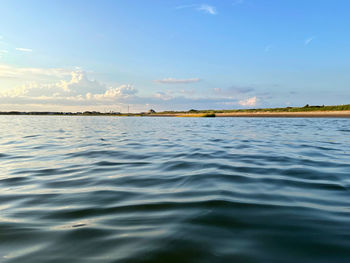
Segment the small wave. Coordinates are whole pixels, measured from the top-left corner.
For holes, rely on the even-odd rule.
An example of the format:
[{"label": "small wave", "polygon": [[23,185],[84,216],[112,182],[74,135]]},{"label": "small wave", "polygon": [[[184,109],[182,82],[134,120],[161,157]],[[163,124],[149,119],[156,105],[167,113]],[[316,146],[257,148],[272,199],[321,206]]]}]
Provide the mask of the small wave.
[{"label": "small wave", "polygon": [[7,121],[1,128],[3,132],[15,136],[0,139],[2,167],[0,181],[0,261],[9,262],[250,262],[311,262],[331,262],[340,263],[349,258],[350,237],[349,164],[349,138],[345,136],[348,124],[348,120],[336,121],[325,119],[252,119],[218,118],[214,120],[178,118],[141,118],[67,117],[52,116],[43,122],[35,117],[21,119],[22,126]]}]

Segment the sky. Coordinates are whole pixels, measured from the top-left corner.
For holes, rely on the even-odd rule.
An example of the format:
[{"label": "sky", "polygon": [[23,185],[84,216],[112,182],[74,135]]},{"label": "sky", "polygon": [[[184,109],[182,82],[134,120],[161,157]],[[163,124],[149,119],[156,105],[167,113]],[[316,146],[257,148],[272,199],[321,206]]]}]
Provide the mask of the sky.
[{"label": "sky", "polygon": [[350,104],[350,20],[349,16],[350,0],[222,0],[212,1],[171,0],[131,0],[127,1],[109,0],[66,0],[54,1],[34,0],[28,1],[2,0],[0,13],[0,111],[75,111],[95,110],[103,112],[120,111],[140,112],[150,110],[229,109],[315,105]]}]

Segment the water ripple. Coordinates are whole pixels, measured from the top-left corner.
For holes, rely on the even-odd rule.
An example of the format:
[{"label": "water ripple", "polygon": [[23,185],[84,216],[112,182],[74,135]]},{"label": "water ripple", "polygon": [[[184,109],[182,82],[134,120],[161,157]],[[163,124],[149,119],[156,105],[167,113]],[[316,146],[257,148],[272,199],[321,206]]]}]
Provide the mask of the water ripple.
[{"label": "water ripple", "polygon": [[212,262],[324,262],[341,263],[350,261],[350,162],[350,138],[346,135],[350,121],[342,119],[253,119],[217,118],[213,119],[191,118],[137,118],[0,116],[0,127],[4,135],[0,140],[1,149],[0,200],[0,262]]}]

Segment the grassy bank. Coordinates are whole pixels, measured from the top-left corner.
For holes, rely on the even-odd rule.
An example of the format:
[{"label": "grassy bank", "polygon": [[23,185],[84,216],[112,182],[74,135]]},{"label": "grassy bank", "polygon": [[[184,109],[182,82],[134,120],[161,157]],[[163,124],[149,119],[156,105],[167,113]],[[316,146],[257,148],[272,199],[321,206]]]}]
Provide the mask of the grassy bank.
[{"label": "grassy bank", "polygon": [[[221,110],[194,110],[194,109],[187,111],[167,111],[155,113],[158,115],[164,114],[169,115],[174,115],[186,117],[214,117],[218,113],[248,113],[265,112],[269,113],[270,112],[309,112],[332,111],[350,111],[350,104],[345,105],[321,106],[312,106],[306,105],[303,107],[295,107],[273,108],[265,108],[243,109]],[[213,114],[214,116],[203,116],[205,115],[209,115]]]}]

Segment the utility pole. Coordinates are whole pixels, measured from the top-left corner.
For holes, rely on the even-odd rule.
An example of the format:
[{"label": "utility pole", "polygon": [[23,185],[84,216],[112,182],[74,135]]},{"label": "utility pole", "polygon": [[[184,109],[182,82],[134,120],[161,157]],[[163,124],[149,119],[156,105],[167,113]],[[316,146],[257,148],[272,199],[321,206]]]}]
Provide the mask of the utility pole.
[{"label": "utility pole", "polygon": [[129,104],[128,106],[128,115],[129,113]]}]

